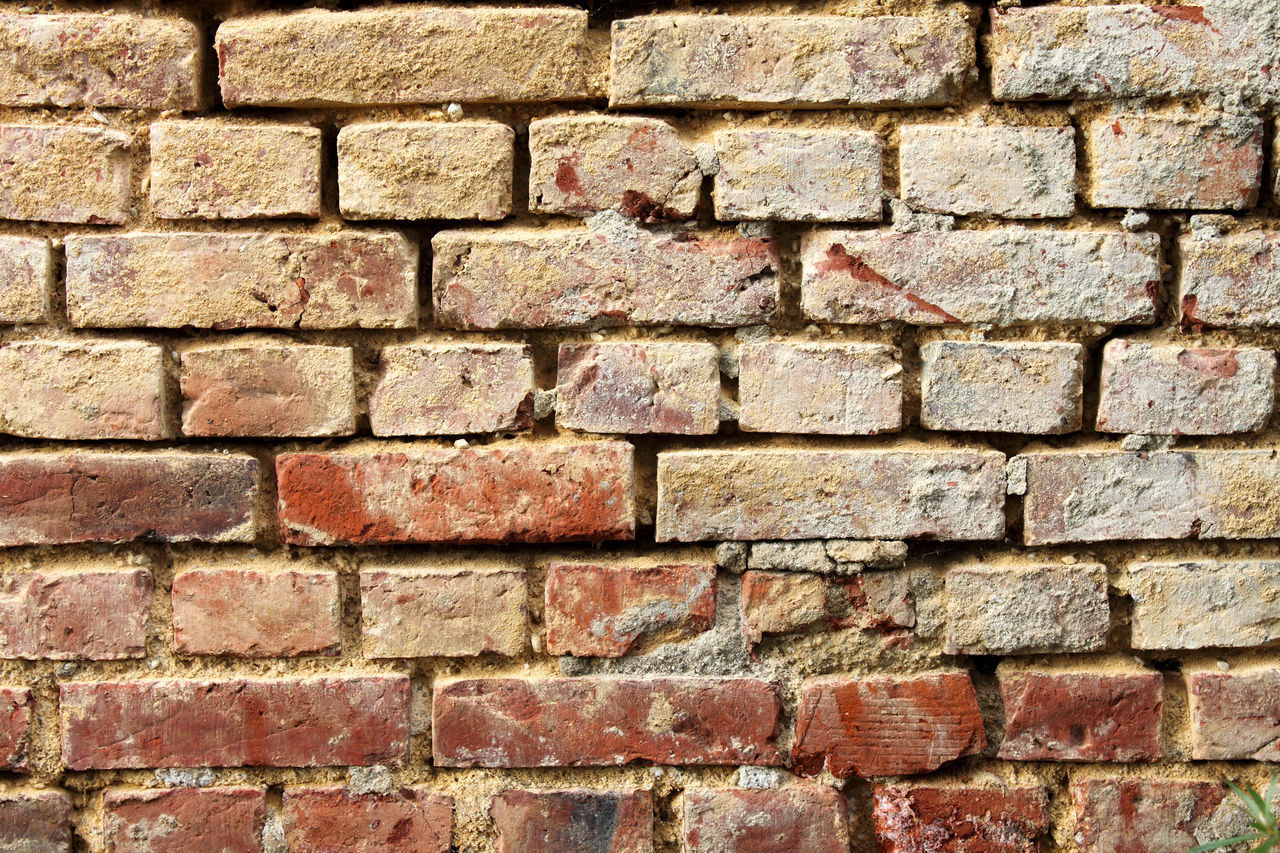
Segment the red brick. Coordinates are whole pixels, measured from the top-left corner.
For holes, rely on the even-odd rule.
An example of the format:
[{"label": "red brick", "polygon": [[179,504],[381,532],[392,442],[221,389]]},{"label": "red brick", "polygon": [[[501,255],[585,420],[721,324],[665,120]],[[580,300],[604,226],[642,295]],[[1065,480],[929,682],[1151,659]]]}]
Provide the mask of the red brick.
[{"label": "red brick", "polygon": [[1038,840],[1049,832],[1050,821],[1047,792],[1041,787],[983,788],[971,786],[947,787],[935,785],[888,785],[874,788],[872,819],[879,853],[1039,853],[1041,847]]},{"label": "red brick", "polygon": [[0,324],[27,323],[44,323],[50,319],[52,308],[52,293],[55,275],[52,248],[49,239],[11,236],[1,236],[0,241],[0,277],[6,284],[0,291]]},{"label": "red brick", "polygon": [[1081,671],[1010,671],[998,674],[1005,718],[1005,736],[997,755],[1002,759],[1040,761],[1157,761],[1163,756],[1160,727],[1163,677],[1159,672],[1143,671],[1104,673]]},{"label": "red brick", "polygon": [[353,351],[348,347],[292,346],[203,347],[182,353],[183,433],[194,436],[273,437],[345,436],[355,431],[355,384]]},{"label": "red brick", "polygon": [[93,126],[47,125],[0,125],[0,218],[66,223],[121,224],[130,216],[130,137],[125,133]]},{"label": "red brick", "polygon": [[446,767],[513,767],[614,766],[639,761],[670,765],[775,764],[782,762],[775,743],[782,707],[774,684],[756,679],[585,677],[544,679],[486,678],[437,682],[434,693],[432,739],[435,765]]},{"label": "red brick", "polygon": [[591,344],[560,344],[558,357],[556,421],[558,426],[600,433],[640,433],[713,434],[718,430],[720,392],[719,349],[711,343],[599,343]]},{"label": "red brick", "polygon": [[798,772],[813,776],[825,769],[838,777],[904,775],[930,772],[950,761],[980,752],[988,746],[975,691],[968,673],[948,672],[914,677],[870,677],[829,676],[805,681],[801,687],[792,764]]},{"label": "red brick", "polygon": [[582,444],[492,445],[474,448],[427,447],[410,450],[372,450],[325,453],[290,453],[277,456],[281,527],[287,543],[317,546],[338,543],[457,542],[485,543],[625,539],[634,537],[633,448],[624,442],[602,441]]},{"label": "red brick", "polygon": [[23,687],[0,687],[0,771],[25,771],[28,767],[28,751],[30,747],[32,716],[34,700],[31,689]]},{"label": "red brick", "polygon": [[255,538],[259,476],[258,460],[246,455],[172,451],[151,453],[41,452],[0,454],[0,546],[145,539],[167,541],[251,542]]},{"label": "red brick", "polygon": [[1182,326],[1193,330],[1204,328],[1256,328],[1280,325],[1280,231],[1252,231],[1203,238],[1195,234],[1182,237],[1179,244],[1181,263],[1178,294]]},{"label": "red brick", "polygon": [[1153,323],[1156,319],[1155,299],[1160,288],[1159,237],[1153,233],[1005,229],[988,230],[926,231],[907,233],[888,231],[812,231],[801,237],[802,307],[806,317],[820,322],[867,324],[895,321],[916,325],[983,323],[1004,326],[1051,323]]},{"label": "red brick", "polygon": [[263,834],[266,818],[266,790],[258,787],[231,787],[227,788],[184,788],[153,790],[108,789],[104,794],[104,816],[103,833],[107,853],[187,853],[194,850],[217,851],[221,853],[258,853],[263,850]]},{"label": "red brick", "polygon": [[386,794],[354,794],[339,787],[286,788],[283,798],[283,822],[290,853],[330,853],[341,850],[345,853],[446,853],[450,850],[453,815],[453,798],[418,787],[405,787]]},{"label": "red brick", "polygon": [[511,656],[520,654],[528,644],[526,574],[525,569],[505,567],[416,568],[397,566],[386,568],[365,568],[360,574],[363,632],[363,655],[368,658],[464,657],[490,653]]},{"label": "red brick", "polygon": [[565,790],[506,790],[493,797],[489,810],[497,830],[496,853],[653,853],[653,806],[651,792],[644,790],[622,791],[569,789]]},{"label": "red brick", "polygon": [[318,676],[298,679],[170,679],[118,682],[65,682],[60,685],[63,763],[71,770],[161,767],[237,767],[241,766],[304,767],[335,765],[401,764],[408,754],[410,681],[404,676]]},{"label": "red brick", "polygon": [[1280,761],[1280,668],[1259,666],[1224,672],[1214,669],[1192,669],[1185,673],[1191,717],[1192,757],[1198,759]]},{"label": "red brick", "polygon": [[0,658],[76,660],[103,660],[144,657],[146,651],[146,633],[153,583],[151,574],[144,570],[71,570],[56,572],[16,572],[0,575]]},{"label": "red brick", "polygon": [[678,564],[657,566],[553,563],[547,569],[543,618],[546,628],[546,647],[549,654],[606,657],[621,657],[637,646],[688,638],[711,629],[715,621],[716,597],[716,572],[714,564]]},{"label": "red brick", "polygon": [[384,8],[346,12],[311,10],[288,14],[263,14],[228,20],[219,27],[216,39],[222,95],[226,106],[258,105],[283,106],[327,105],[338,106],[459,102],[538,102],[587,98],[591,51],[587,43],[587,13],[578,9],[430,8]]},{"label": "red brick", "polygon": [[[441,231],[434,236],[432,288],[438,322],[449,328],[474,329],[681,325],[728,327],[767,323],[776,308],[779,290],[777,249],[771,240],[739,237],[726,232],[652,232],[618,221],[620,227]],[[521,279],[521,288],[510,287],[514,275]]]},{"label": "red brick", "polygon": [[181,18],[151,13],[144,16],[114,10],[106,14],[5,14],[0,17],[0,104],[17,106],[112,107],[131,109],[193,109],[200,106],[201,36],[197,24]]},{"label": "red brick", "polygon": [[16,790],[0,792],[0,850],[15,853],[72,853],[72,809],[69,797],[64,792],[52,790],[27,792]]},{"label": "red brick", "polygon": [[378,380],[369,399],[369,420],[374,436],[449,435],[525,430],[532,426],[535,388],[534,368],[528,346],[504,343],[460,344],[412,344],[389,346],[380,351]]},{"label": "red brick", "polygon": [[135,233],[67,236],[66,278],[68,316],[73,326],[116,328],[136,326],[216,328],[412,328],[417,318],[417,248],[402,233],[387,231],[340,231],[326,234],[267,232],[237,233]]},{"label": "red brick", "polygon": [[336,573],[325,570],[266,570],[243,568],[197,568],[176,573],[172,582],[172,612],[175,646],[179,653],[201,655],[225,654],[249,657],[287,657],[308,654],[337,655],[339,648],[339,591]]},{"label": "red brick", "polygon": [[683,794],[682,832],[685,850],[691,853],[772,853],[785,850],[794,853],[847,853],[850,843],[845,799],[841,792],[811,784],[799,784],[771,790],[719,789],[688,789]]},{"label": "red brick", "polygon": [[846,577],[828,577],[796,572],[769,572],[752,570],[745,573],[742,578],[741,615],[744,634],[749,644],[757,644],[765,634],[783,634],[812,629],[833,630],[853,627],[890,631],[915,627],[915,607],[907,575],[894,572],[874,572]]},{"label": "red brick", "polygon": [[1207,781],[1160,779],[1099,779],[1074,779],[1069,786],[1075,814],[1076,839],[1082,853],[1184,853],[1194,846],[1238,834],[1243,830],[1242,813],[1224,785]]}]

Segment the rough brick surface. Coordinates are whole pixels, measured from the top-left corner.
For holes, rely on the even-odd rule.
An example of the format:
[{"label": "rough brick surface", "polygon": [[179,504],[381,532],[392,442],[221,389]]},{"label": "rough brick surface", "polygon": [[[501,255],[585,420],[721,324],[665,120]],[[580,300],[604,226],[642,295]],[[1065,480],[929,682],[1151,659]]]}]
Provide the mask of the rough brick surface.
[{"label": "rough brick surface", "polygon": [[398,232],[349,231],[323,235],[280,233],[139,233],[67,237],[67,310],[72,326],[117,328],[130,326],[222,328],[393,328],[413,325],[417,314],[417,248]]},{"label": "rough brick surface", "polygon": [[976,215],[1034,219],[1071,216],[1075,209],[1075,181],[1076,159],[1073,127],[968,127],[929,125],[909,125],[901,128],[899,151],[903,200],[914,208],[943,214]]},{"label": "rough brick surface", "polygon": [[759,643],[764,635],[792,633],[816,628],[830,630],[853,627],[891,632],[915,626],[916,614],[909,579],[900,572],[873,572],[840,578],[830,578],[798,572],[768,572],[753,570],[743,574],[741,612],[744,636],[749,644]]},{"label": "rough brick surface", "polygon": [[1050,827],[1049,804],[1045,789],[1037,787],[984,788],[966,785],[954,787],[928,784],[876,786],[873,795],[873,820],[877,849],[883,853],[1038,853],[1041,849],[1039,840]]},{"label": "rough brick surface", "polygon": [[915,451],[759,449],[752,451],[718,450],[667,451],[659,454],[657,536],[660,541],[693,541],[713,539],[798,539],[832,537],[881,538],[995,539],[1003,535],[1003,454],[979,451]]},{"label": "rough brick surface", "polygon": [[[658,233],[628,227],[621,222],[599,229],[507,229],[496,231],[441,231],[433,239],[432,287],[437,320],[446,327],[472,329],[529,328],[574,328],[627,325],[686,325],[729,326],[765,323],[775,311],[778,295],[776,246],[769,240],[690,232]],[[519,274],[522,287],[511,288],[511,276]]]},{"label": "rough brick surface", "polygon": [[1156,235],[1082,231],[1063,232],[1018,229],[901,233],[881,231],[814,231],[801,237],[802,307],[806,316],[820,322],[863,324],[898,321],[914,325],[981,323],[1008,326],[1036,323],[1153,323],[1156,317],[1154,300],[1160,287],[1159,242]]},{"label": "rough brick surface", "polygon": [[610,209],[646,222],[690,219],[695,212],[703,177],[693,153],[668,122],[652,118],[597,115],[549,117],[532,122],[529,127],[530,169],[530,211],[582,215]]},{"label": "rough brick surface", "polygon": [[218,121],[158,121],[150,126],[150,198],[153,214],[166,219],[238,219],[294,217],[313,218],[320,216],[322,140],[320,129],[308,125],[234,124]]},{"label": "rough brick surface", "polygon": [[1271,351],[1252,348],[1219,349],[1149,344],[1144,342],[1119,339],[1109,341],[1103,349],[1097,431],[1163,435],[1211,435],[1259,430],[1268,422],[1274,407],[1276,357]]},{"label": "rough brick surface", "polygon": [[102,660],[143,657],[146,651],[146,631],[153,587],[152,575],[144,570],[67,570],[9,573],[0,578],[0,658],[79,660]]},{"label": "rough brick surface", "polygon": [[893,348],[885,345],[774,341],[744,345],[739,350],[738,400],[740,405],[739,426],[744,431],[848,435],[894,432],[901,427],[903,394],[902,370]]},{"label": "rough brick surface", "polygon": [[775,743],[781,708],[774,684],[747,678],[584,678],[526,680],[513,678],[467,679],[437,683],[434,691],[432,741],[435,765],[446,767],[536,767],[621,765],[636,761],[660,764],[710,764],[765,765],[782,763]]},{"label": "rough brick surface", "polygon": [[1190,669],[1185,674],[1191,718],[1192,757],[1196,759],[1255,760],[1272,762],[1280,758],[1280,716],[1276,711],[1280,698],[1280,670],[1273,667],[1253,667],[1234,671]]},{"label": "rough brick surface", "polygon": [[[28,754],[31,743],[30,736],[34,698],[29,688],[0,686],[0,771],[11,772],[22,772],[28,768]],[[0,815],[4,807],[0,804]]]},{"label": "rough brick surface", "polygon": [[1121,849],[1135,853],[1182,853],[1194,846],[1241,834],[1247,830],[1246,819],[1224,785],[1214,782],[1192,780],[1099,778],[1073,780],[1070,786],[1078,842],[1083,853],[1110,853]]},{"label": "rough brick surface", "polygon": [[286,540],[293,544],[314,545],[340,543],[451,542],[486,543],[626,539],[634,537],[633,450],[626,442],[599,442],[537,446],[501,444],[477,448],[424,447],[411,449],[281,454],[277,459],[280,522]]},{"label": "rough brick surface", "polygon": [[920,347],[922,364],[920,425],[927,429],[944,430],[1058,434],[1078,430],[1081,426],[1085,351],[1081,345],[1068,343],[975,343],[937,340]]},{"label": "rough brick surface", "polygon": [[294,437],[347,435],[355,431],[356,413],[353,351],[345,347],[260,345],[198,348],[186,351],[181,355],[182,431],[191,436]]},{"label": "rough brick surface", "polygon": [[0,431],[25,438],[71,439],[130,439],[155,440],[170,437],[171,431],[166,418],[165,353],[160,347],[134,342],[81,341],[71,342],[15,341],[0,347]]},{"label": "rough brick surface", "polygon": [[401,764],[407,756],[409,729],[409,679],[404,676],[317,676],[298,679],[167,679],[125,682],[63,682],[59,689],[62,729],[62,762],[72,770],[156,767],[235,767],[247,765],[302,767],[333,765]]},{"label": "rough brick surface", "polygon": [[653,805],[651,792],[644,790],[625,791],[579,789],[571,790],[506,790],[493,797],[489,810],[497,831],[495,853],[555,853],[568,850],[599,851],[606,853],[650,853],[653,849]]},{"label": "rough brick surface", "polygon": [[766,853],[770,851],[786,850],[798,853],[845,853],[850,847],[844,796],[838,791],[816,785],[802,784],[774,790],[694,789],[686,791],[683,798],[682,825],[684,849],[692,853]]},{"label": "rough brick surface", "polygon": [[294,853],[325,853],[336,850],[362,853],[449,853],[453,821],[453,798],[421,787],[406,787],[382,794],[356,794],[339,787],[302,787],[286,789],[283,799],[282,816],[289,852]]},{"label": "rough brick surface", "polygon": [[72,840],[72,807],[69,795],[57,790],[35,791],[17,791],[0,793],[0,850],[17,853],[70,853]]},{"label": "rough brick surface", "polygon": [[51,310],[51,294],[54,277],[54,260],[48,239],[4,236],[0,240],[0,279],[6,283],[0,290],[0,324],[27,323],[42,323],[48,321]]},{"label": "rough brick surface", "polygon": [[347,125],[338,133],[339,202],[343,216],[349,219],[465,219],[498,220],[511,212],[514,159],[514,132],[499,122],[469,121],[454,123],[426,122],[395,122]]},{"label": "rough brick surface", "polygon": [[1001,671],[999,678],[1005,718],[1005,736],[998,753],[1002,759],[1043,761],[1157,761],[1163,756],[1160,728],[1163,676],[1157,672],[1019,671]]},{"label": "rough brick surface", "polygon": [[108,853],[182,853],[196,849],[223,851],[227,853],[255,853],[262,850],[267,807],[265,789],[253,787],[228,788],[182,788],[163,790],[108,789],[104,796],[103,836]]},{"label": "rough brick surface", "polygon": [[1129,567],[1129,591],[1133,602],[1131,619],[1133,647],[1139,649],[1187,649],[1211,647],[1240,647],[1268,645],[1280,639],[1280,564],[1270,560],[1189,560],[1133,563]]},{"label": "rough brick surface", "polygon": [[791,130],[720,130],[714,137],[718,166],[713,191],[718,220],[879,221],[882,214],[882,142],[875,132],[816,129]]},{"label": "rough brick surface", "polygon": [[718,348],[708,343],[596,343],[560,346],[557,367],[556,423],[562,427],[600,433],[669,433],[699,435],[715,433],[719,426],[720,381]]},{"label": "rough brick surface", "polygon": [[955,101],[961,84],[975,63],[973,30],[959,16],[861,18],[794,14],[785,16],[659,15],[614,21],[609,95],[611,106],[727,106],[769,108],[781,106],[848,106],[937,105]]},{"label": "rough brick surface", "polygon": [[988,746],[974,689],[968,673],[949,672],[911,677],[864,677],[830,676],[806,681],[801,686],[792,764],[798,772],[815,775],[825,769],[838,777],[924,774],[963,756],[979,753]]},{"label": "rough brick surface", "polygon": [[1224,236],[1188,235],[1179,240],[1181,261],[1178,298],[1183,326],[1191,328],[1254,328],[1280,325],[1280,231],[1248,231]]},{"label": "rough brick surface", "polygon": [[119,224],[127,221],[130,211],[130,138],[124,132],[86,126],[0,125],[0,218],[65,223]]}]

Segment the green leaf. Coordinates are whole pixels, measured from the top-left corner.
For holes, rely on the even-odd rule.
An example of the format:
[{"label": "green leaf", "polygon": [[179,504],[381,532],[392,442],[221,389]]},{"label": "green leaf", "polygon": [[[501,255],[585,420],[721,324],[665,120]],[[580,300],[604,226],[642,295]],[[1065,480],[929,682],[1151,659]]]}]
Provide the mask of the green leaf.
[{"label": "green leaf", "polygon": [[1215,841],[1200,845],[1187,852],[1189,853],[1206,853],[1239,843],[1263,840],[1267,837],[1259,833],[1251,833],[1232,837]]},{"label": "green leaf", "polygon": [[1253,853],[1269,853],[1280,840],[1280,836],[1275,836],[1273,833],[1266,842],[1254,848]]},{"label": "green leaf", "polygon": [[1227,785],[1240,801],[1242,806],[1254,820],[1259,830],[1266,831],[1269,817],[1266,808],[1257,792],[1250,789],[1243,788],[1228,780]]}]

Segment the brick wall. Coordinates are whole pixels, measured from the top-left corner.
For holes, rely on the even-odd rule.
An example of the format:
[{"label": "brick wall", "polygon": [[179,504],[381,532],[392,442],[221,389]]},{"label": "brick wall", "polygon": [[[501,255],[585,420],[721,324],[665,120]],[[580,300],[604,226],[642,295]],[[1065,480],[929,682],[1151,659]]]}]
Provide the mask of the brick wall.
[{"label": "brick wall", "polygon": [[213,2],[55,3],[0,9],[0,852],[531,852],[1177,853],[1240,828],[1221,779],[1259,782],[1280,755],[1280,433],[1272,426],[1280,329],[1280,7],[1275,0],[1206,0],[1206,5],[803,0],[797,4],[616,4],[594,8]]}]

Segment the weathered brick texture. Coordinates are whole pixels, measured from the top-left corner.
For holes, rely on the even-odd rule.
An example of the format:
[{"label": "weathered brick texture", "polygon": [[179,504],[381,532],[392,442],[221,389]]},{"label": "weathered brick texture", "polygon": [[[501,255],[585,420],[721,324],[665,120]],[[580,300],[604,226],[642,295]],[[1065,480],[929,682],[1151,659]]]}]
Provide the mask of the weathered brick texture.
[{"label": "weathered brick texture", "polygon": [[109,789],[104,796],[104,841],[108,850],[114,853],[172,853],[199,848],[242,851],[261,851],[267,811],[266,792],[263,788],[239,787],[235,788],[183,788],[164,790]]},{"label": "weathered brick texture", "polygon": [[122,132],[89,126],[6,125],[0,127],[0,218],[65,223],[118,224],[126,222],[130,212],[130,138]]},{"label": "weathered brick texture", "polygon": [[604,850],[610,853],[650,853],[653,849],[653,805],[651,792],[645,790],[623,791],[583,789],[573,790],[513,790],[505,790],[493,798],[489,810],[497,831],[496,853],[535,853],[567,849]]},{"label": "weathered brick texture", "polygon": [[0,324],[29,323],[44,323],[50,318],[54,272],[54,259],[48,239],[2,236],[0,240],[0,273],[6,285],[0,289]]},{"label": "weathered brick texture", "polygon": [[144,570],[82,570],[69,568],[61,571],[8,573],[0,581],[0,658],[79,660],[102,660],[144,657],[148,615],[153,589],[152,575]]},{"label": "weathered brick texture", "polygon": [[1050,829],[1049,802],[1044,789],[1035,787],[990,788],[986,787],[914,784],[877,786],[874,790],[873,819],[878,849],[888,853],[960,853],[964,851],[991,851],[995,853],[1035,853],[1040,847],[1039,840]]},{"label": "weathered brick texture", "polygon": [[775,790],[691,789],[684,794],[682,819],[684,848],[692,853],[718,853],[729,850],[751,853],[785,849],[815,853],[845,853],[849,844],[845,801],[840,792],[814,785],[795,785]]},{"label": "weathered brick texture", "polygon": [[418,787],[403,788],[383,794],[356,794],[338,787],[301,787],[286,789],[283,800],[283,822],[289,850],[301,853],[320,853],[337,849],[360,853],[449,853],[453,818],[453,799]]}]

